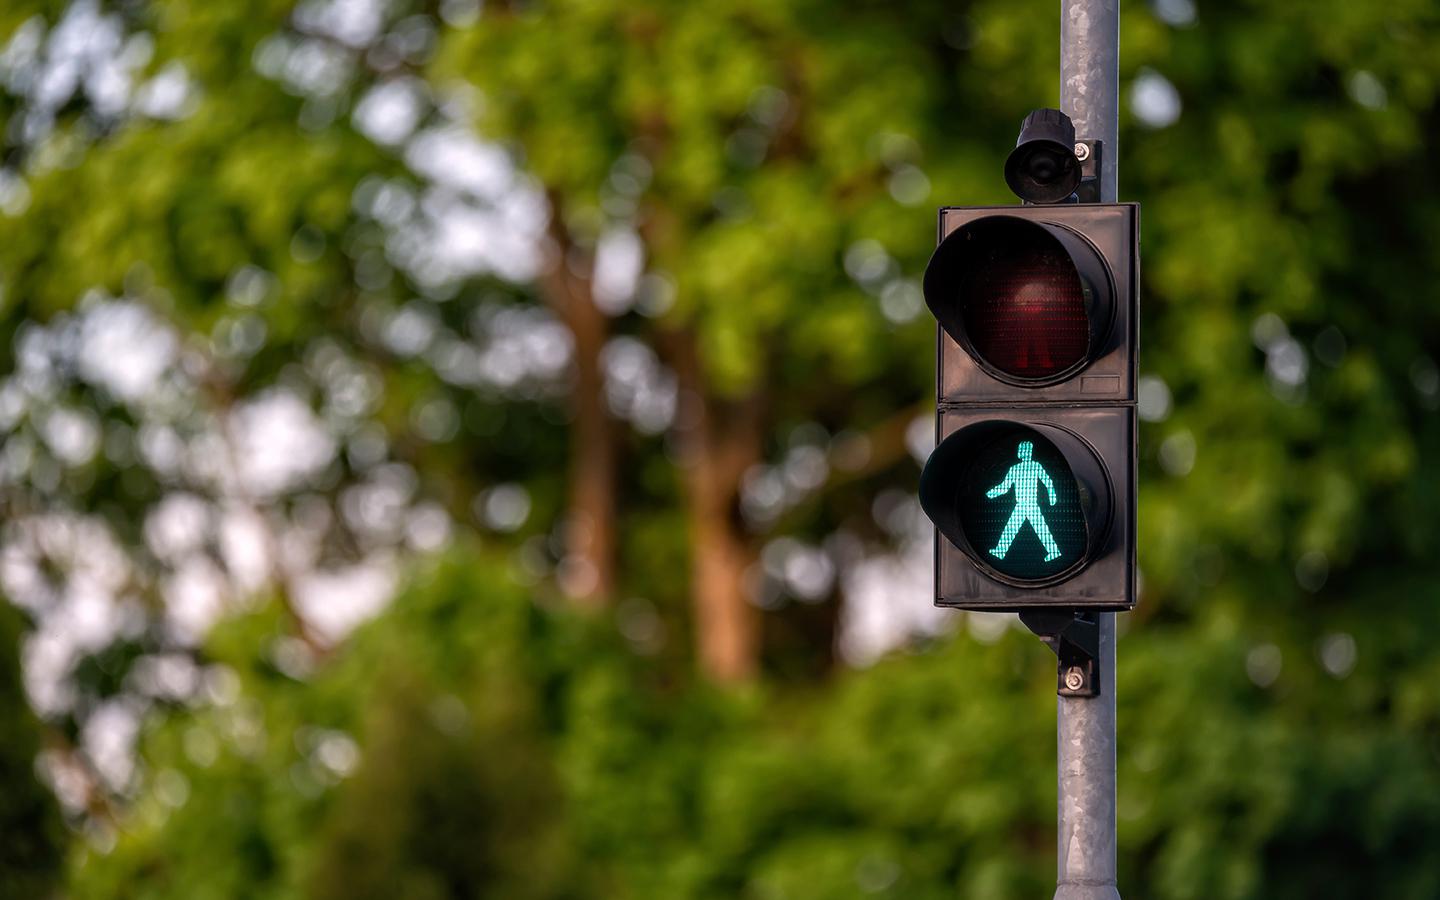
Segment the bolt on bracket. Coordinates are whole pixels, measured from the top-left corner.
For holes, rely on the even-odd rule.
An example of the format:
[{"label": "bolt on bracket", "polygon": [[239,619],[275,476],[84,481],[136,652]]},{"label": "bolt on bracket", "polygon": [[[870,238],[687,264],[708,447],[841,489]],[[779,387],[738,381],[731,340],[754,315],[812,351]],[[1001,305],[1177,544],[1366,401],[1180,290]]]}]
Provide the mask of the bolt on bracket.
[{"label": "bolt on bracket", "polygon": [[1078,140],[1073,149],[1077,160],[1081,165],[1081,180],[1073,196],[1075,203],[1100,203],[1100,176],[1103,153],[1103,142],[1096,140]]}]

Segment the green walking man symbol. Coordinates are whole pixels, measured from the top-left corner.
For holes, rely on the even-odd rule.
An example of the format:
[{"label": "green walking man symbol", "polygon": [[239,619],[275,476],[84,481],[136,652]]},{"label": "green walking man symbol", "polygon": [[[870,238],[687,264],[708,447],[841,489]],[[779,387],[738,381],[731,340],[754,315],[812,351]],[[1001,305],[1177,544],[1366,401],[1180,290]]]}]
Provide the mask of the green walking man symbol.
[{"label": "green walking man symbol", "polygon": [[989,552],[998,559],[1004,559],[1020,530],[1028,521],[1047,553],[1043,561],[1048,562],[1059,557],[1061,552],[1048,527],[1037,498],[1039,484],[1043,483],[1047,493],[1048,505],[1053,507],[1056,502],[1055,488],[1050,476],[1040,464],[1032,459],[1033,442],[1021,441],[1016,449],[1019,461],[1009,469],[1003,481],[985,493],[987,498],[995,499],[1013,490],[1015,498],[1015,507],[1006,524],[995,547]]}]

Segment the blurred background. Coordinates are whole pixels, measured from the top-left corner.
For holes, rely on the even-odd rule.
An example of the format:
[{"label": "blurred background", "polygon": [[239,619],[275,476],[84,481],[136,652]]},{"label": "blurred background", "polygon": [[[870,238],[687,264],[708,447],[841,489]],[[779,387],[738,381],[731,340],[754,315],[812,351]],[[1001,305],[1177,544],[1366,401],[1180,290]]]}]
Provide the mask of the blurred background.
[{"label": "blurred background", "polygon": [[[1028,898],[1050,896],[1055,871],[1054,657],[1010,617],[931,608],[930,529],[914,498],[920,465],[932,445],[934,328],[918,288],[941,204],[1011,203],[1000,169],[1025,113],[1058,97],[1058,7],[1053,0],[517,0],[7,0],[0,12],[0,608],[0,898]],[[1440,188],[1440,7],[1431,2],[1122,2],[1121,199],[1143,202],[1140,607],[1120,619],[1120,861],[1125,896],[1157,899],[1440,898]]]}]

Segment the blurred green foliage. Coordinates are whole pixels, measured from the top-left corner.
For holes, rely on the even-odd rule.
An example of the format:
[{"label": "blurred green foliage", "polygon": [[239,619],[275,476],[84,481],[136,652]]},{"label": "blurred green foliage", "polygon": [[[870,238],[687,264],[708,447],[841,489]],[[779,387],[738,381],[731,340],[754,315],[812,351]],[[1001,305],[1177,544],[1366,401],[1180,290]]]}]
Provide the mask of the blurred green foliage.
[{"label": "blurred green foliage", "polygon": [[[68,557],[23,524],[66,513],[104,524],[127,561],[118,591],[140,621],[74,664],[72,699],[29,714],[10,652],[0,687],[0,896],[93,898],[366,897],[1020,898],[1045,895],[1054,878],[1053,663],[1033,638],[958,616],[956,632],[855,671],[830,666],[830,632],[782,590],[767,615],[766,679],[726,691],[696,681],[686,649],[685,542],[675,451],[660,434],[626,433],[620,606],[595,616],[566,609],[554,585],[566,430],[562,383],[480,384],[455,378],[435,348],[490,340],[499,319],[535,314],[534,288],[483,269],[433,281],[434,266],[406,264],[437,231],[396,243],[396,221],[437,200],[404,148],[363,133],[357,106],[395,83],[421,93],[417,127],[472,127],[497,144],[585,241],[633,222],[675,305],[615,315],[616,333],[658,347],[670,328],[694,326],[717,395],[770,389],[764,455],[779,461],[804,433],[870,432],[929,397],[934,327],[898,294],[922,271],[937,204],[1005,203],[999,165],[1026,110],[1054,102],[1057,28],[1051,3],[708,2],[382,3],[367,38],[319,26],[329,2],[21,3],[0,9],[0,35],[46,34],[77,8],[103,11],[137,56],[136,84],[182,65],[190,104],[152,114],[107,110],[103,91],[77,88],[57,106],[5,68],[0,284],[5,572],[26,572],[27,541],[42,546],[33,584],[58,585],[110,549],[81,530]],[[1141,609],[1123,620],[1119,678],[1122,890],[1160,900],[1440,896],[1439,606],[1440,409],[1440,188],[1425,176],[1440,141],[1440,10],[1429,2],[1125,3],[1121,196],[1144,203]],[[394,552],[408,585],[385,613],[336,647],[317,647],[281,571],[196,644],[168,631],[165,594],[179,567],[146,534],[151,515],[179,493],[221,510],[254,505],[282,538],[291,523],[321,521],[317,565]],[[336,451],[302,483],[250,498],[196,466],[166,466],[153,447],[203,436],[276,390],[298,396],[330,430]],[[178,335],[173,363],[141,401],[97,382],[65,341],[100,301],[92,291],[133,300]],[[885,467],[831,480],[755,535],[824,543],[843,533],[878,554],[902,540],[876,521],[879,496],[914,490],[916,465],[901,452]],[[95,765],[64,837],[31,764],[38,751],[86,772],[86,724],[115,701],[141,710],[134,777],[107,784]],[[383,534],[349,513],[394,482],[446,514],[453,546],[439,555],[390,509]],[[144,688],[142,663],[169,655],[195,660],[202,687],[186,698]],[[496,485],[521,485],[533,508],[512,534],[474,511]],[[54,430],[65,413],[90,423],[97,447],[68,456]],[[428,324],[431,349],[416,352],[394,337],[406,314]],[[47,601],[15,596],[40,641]],[[224,539],[208,530],[199,554],[224,566]],[[52,365],[35,363],[41,330],[55,334]]]},{"label": "blurred green foliage", "polygon": [[[1012,630],[993,643],[967,634],[841,677],[817,693],[759,687],[739,693],[671,684],[603,624],[536,608],[501,565],[481,553],[461,553],[425,566],[390,612],[364,629],[315,677],[297,681],[255,661],[243,647],[284,630],[264,611],[234,623],[212,655],[241,674],[237,693],[211,710],[153,724],[142,742],[160,788],[138,808],[113,852],[79,851],[70,885],[75,897],[592,897],[1024,897],[1044,894],[1053,878],[1053,674],[1032,638]],[[1440,781],[1433,734],[1377,704],[1394,677],[1381,658],[1364,659],[1340,686],[1315,663],[1300,662],[1269,690],[1246,678],[1245,646],[1223,636],[1161,626],[1126,642],[1121,662],[1121,856],[1127,893],[1163,898],[1431,897],[1440,886],[1435,834],[1440,825]],[[163,799],[179,783],[190,798],[169,809]],[[354,733],[364,756],[340,750]]]}]

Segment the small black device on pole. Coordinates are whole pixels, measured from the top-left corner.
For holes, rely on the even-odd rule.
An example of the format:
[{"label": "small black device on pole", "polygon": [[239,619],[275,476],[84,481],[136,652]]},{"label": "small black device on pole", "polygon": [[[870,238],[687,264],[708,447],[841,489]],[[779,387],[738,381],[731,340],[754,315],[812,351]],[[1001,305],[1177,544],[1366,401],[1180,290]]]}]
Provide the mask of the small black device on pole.
[{"label": "small black device on pole", "polygon": [[1076,140],[1073,122],[1058,109],[1038,109],[1029,114],[1023,122],[1016,146],[1007,159],[1004,170],[1005,178],[1012,191],[1023,200],[1034,203],[1055,203],[1064,201],[1074,193],[1081,180],[1081,165],[1074,149]]}]

